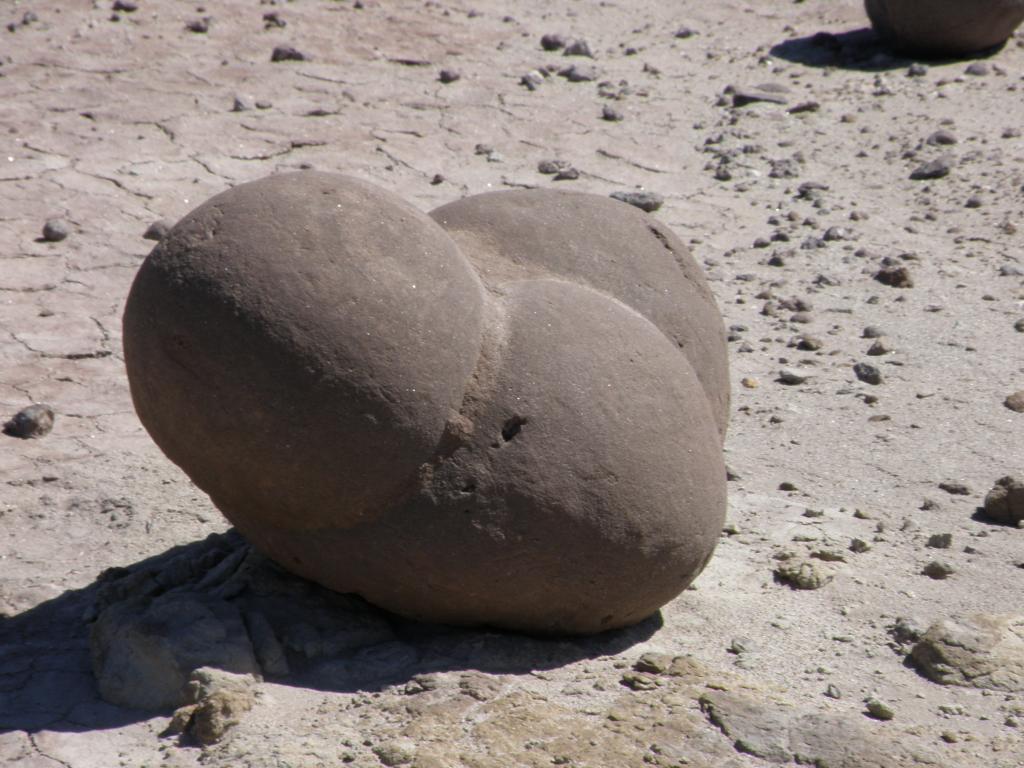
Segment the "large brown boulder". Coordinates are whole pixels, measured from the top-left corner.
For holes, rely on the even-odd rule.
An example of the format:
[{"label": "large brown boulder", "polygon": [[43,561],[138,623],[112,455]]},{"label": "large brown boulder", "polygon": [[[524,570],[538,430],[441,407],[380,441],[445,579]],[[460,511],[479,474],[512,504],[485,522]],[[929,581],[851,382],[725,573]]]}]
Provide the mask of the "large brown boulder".
[{"label": "large brown boulder", "polygon": [[1003,44],[1024,19],[1024,0],[865,0],[865,7],[873,26],[890,44],[899,49],[935,56],[957,56],[980,52]]},{"label": "large brown boulder", "polygon": [[698,266],[671,232],[633,207],[597,196],[535,191],[485,194],[439,208],[428,217],[368,182],[326,173],[304,172],[271,177],[226,191],[186,216],[150,254],[133,284],[124,319],[126,364],[137,412],[154,439],[258,548],[294,572],[413,618],[460,624],[484,624],[544,633],[589,633],[636,623],[687,587],[710,559],[725,513],[725,473],[720,449],[729,401],[723,325]]}]

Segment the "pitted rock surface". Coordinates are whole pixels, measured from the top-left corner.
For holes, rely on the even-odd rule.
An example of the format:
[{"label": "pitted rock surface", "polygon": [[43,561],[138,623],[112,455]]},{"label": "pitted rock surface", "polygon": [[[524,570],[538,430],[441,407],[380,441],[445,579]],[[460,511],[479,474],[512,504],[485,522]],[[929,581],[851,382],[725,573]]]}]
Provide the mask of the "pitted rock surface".
[{"label": "pitted rock surface", "polygon": [[974,0],[967,2],[960,0],[865,0],[865,7],[875,29],[891,44],[901,49],[937,56],[954,56],[980,52],[1003,44],[1024,19],[1024,0]]},{"label": "pitted rock surface", "polygon": [[681,592],[707,564],[724,519],[725,474],[721,451],[728,406],[728,378],[723,325],[699,268],[673,233],[633,207],[600,196],[538,191],[491,193],[448,204],[428,216],[367,182],[333,174],[302,172],[269,177],[223,192],[185,217],[155,248],[138,273],[124,313],[125,356],[135,408],[154,439],[255,546],[288,569],[338,591],[355,593],[407,617],[454,624],[482,624],[545,633],[590,633],[637,623]]}]

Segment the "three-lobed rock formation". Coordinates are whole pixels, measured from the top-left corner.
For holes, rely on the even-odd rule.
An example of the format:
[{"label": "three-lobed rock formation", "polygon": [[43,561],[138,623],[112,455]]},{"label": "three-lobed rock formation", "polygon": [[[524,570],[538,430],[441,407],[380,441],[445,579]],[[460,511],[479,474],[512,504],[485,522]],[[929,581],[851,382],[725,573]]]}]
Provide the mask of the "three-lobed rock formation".
[{"label": "three-lobed rock formation", "polygon": [[185,217],[155,248],[137,274],[123,317],[126,364],[136,410],[154,439],[256,547],[290,570],[341,592],[352,592],[407,617],[446,623],[495,626],[544,633],[591,633],[639,622],[684,589],[708,563],[725,515],[725,472],[721,452],[728,407],[728,374],[722,321],[702,274],[683,244],[666,228],[632,206],[598,196],[534,190],[483,194],[446,205],[427,215],[368,182],[333,174],[300,171],[244,184],[215,197]]},{"label": "three-lobed rock formation", "polygon": [[958,56],[981,52],[1002,45],[1009,38],[1024,19],[1024,0],[865,0],[865,7],[873,26],[880,35],[896,48],[934,56]]}]

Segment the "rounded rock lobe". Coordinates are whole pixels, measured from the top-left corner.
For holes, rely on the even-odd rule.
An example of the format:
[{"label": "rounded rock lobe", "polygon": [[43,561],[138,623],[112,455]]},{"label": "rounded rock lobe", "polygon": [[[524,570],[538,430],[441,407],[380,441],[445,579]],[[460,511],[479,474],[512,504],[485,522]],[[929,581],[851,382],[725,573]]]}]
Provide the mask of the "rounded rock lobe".
[{"label": "rounded rock lobe", "polygon": [[376,187],[347,177],[308,172],[271,177],[224,192],[190,214],[155,248],[136,278],[125,313],[126,361],[137,411],[159,446],[201,486],[247,539],[290,571],[411,618],[462,625],[486,625],[547,634],[591,633],[637,623],[677,595],[700,573],[713,552],[725,515],[725,470],[721,450],[728,409],[728,376],[723,325],[700,269],[671,232],[631,206],[593,195],[534,191],[479,194],[423,215]]}]

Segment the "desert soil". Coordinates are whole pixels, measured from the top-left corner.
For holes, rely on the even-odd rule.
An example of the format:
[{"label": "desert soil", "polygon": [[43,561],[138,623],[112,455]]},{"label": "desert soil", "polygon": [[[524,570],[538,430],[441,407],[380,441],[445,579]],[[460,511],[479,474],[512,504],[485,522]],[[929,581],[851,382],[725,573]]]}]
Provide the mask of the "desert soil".
[{"label": "desert soil", "polygon": [[[915,62],[879,47],[856,0],[677,2],[376,2],[138,2],[136,10],[113,11],[110,1],[14,2],[0,9],[0,187],[0,413],[6,418],[35,401],[55,410],[53,431],[38,439],[0,438],[0,763],[23,766],[251,766],[764,765],[804,761],[824,766],[1019,766],[1024,763],[1024,640],[1011,634],[980,663],[995,665],[997,684],[942,685],[906,661],[917,635],[936,620],[1023,611],[1024,529],[994,524],[976,511],[998,477],[1024,472],[1024,416],[1003,403],[1024,385],[1024,36],[981,61]],[[120,316],[132,277],[153,243],[141,237],[156,220],[171,221],[233,184],[300,168],[343,172],[376,182],[426,210],[470,194],[513,187],[551,187],[597,193],[646,190],[664,198],[654,216],[678,232],[704,267],[729,329],[733,410],[728,438],[729,520],[713,561],[694,585],[643,626],[609,637],[575,642],[392,625],[361,648],[331,655],[289,645],[293,666],[320,653],[313,675],[264,675],[248,712],[212,744],[165,733],[171,712],[130,710],[101,701],[90,662],[89,627],[107,568],[126,567],[226,530],[218,511],[150,441],[131,408],[121,350]],[[546,33],[587,42],[592,58],[543,50]],[[578,171],[559,181],[537,167],[559,159]],[[911,179],[918,168],[942,157],[946,174]],[[48,219],[65,221],[65,240],[41,237]],[[291,46],[303,56],[271,61],[276,46]],[[777,574],[790,572],[815,589],[796,589]]]}]

